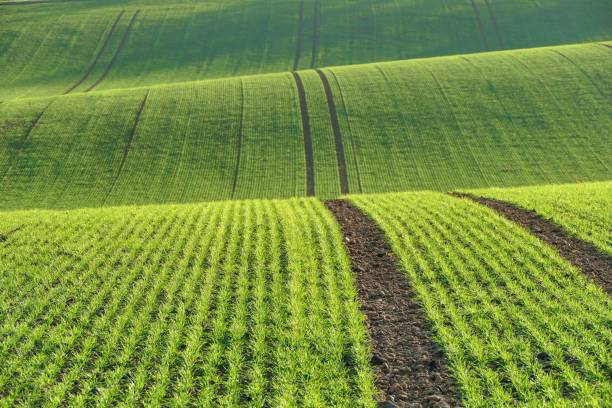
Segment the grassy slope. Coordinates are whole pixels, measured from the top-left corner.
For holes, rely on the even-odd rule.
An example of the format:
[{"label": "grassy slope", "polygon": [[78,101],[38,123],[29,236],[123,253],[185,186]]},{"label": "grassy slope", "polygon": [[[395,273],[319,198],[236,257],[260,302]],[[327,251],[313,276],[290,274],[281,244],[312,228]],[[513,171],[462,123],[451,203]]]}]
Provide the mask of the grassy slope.
[{"label": "grassy slope", "polygon": [[[292,0],[249,1],[245,0],[171,1],[85,1],[3,7],[0,20],[0,99],[61,94],[79,81],[94,60],[119,13],[125,11],[92,73],[74,92],[84,91],[100,77],[117,49],[134,13],[140,11],[122,49],[107,76],[97,88],[106,89],[261,73],[282,72],[292,68],[295,56],[300,2]],[[585,0],[578,3],[572,0],[543,0],[538,2],[510,0],[490,1],[493,14],[489,14],[485,1],[475,0],[483,31],[482,37],[470,2],[463,0],[359,0],[355,1],[335,0],[320,1],[316,22],[316,47],[313,47],[315,0],[304,0],[304,13],[299,67],[327,66],[476,52],[508,48],[523,48],[610,39],[611,32],[607,17],[612,12],[610,3],[604,0]]]},{"label": "grassy slope", "polygon": [[584,183],[572,185],[559,185],[526,187],[510,189],[498,189],[472,190],[471,193],[481,196],[502,200],[515,204],[526,209],[533,210],[563,227],[580,238],[590,242],[604,252],[612,255],[612,232],[610,228],[612,224],[612,181],[595,183]]},{"label": "grassy slope", "polygon": [[[581,45],[324,69],[332,87],[340,123],[351,192],[376,192],[430,189],[436,190],[571,182],[609,179],[612,153],[610,99],[610,50],[598,44]],[[0,105],[0,147],[0,208],[66,208],[110,204],[188,202],[237,198],[274,198],[306,195],[306,164],[297,89],[290,74],[271,74],[152,88],[70,95],[53,99],[26,99]],[[339,193],[339,179],[331,123],[322,83],[315,71],[302,71],[313,138],[316,195],[331,198]],[[147,92],[148,96],[136,127],[136,116]]]},{"label": "grassy slope", "polygon": [[125,404],[160,406],[195,404],[202,406],[272,405],[373,406],[374,388],[365,329],[341,236],[333,217],[316,200],[293,200],[289,201],[240,202],[176,206],[125,207],[63,212],[13,212],[0,214],[0,232],[6,235],[0,244],[0,405],[37,405],[50,402],[60,405]]},{"label": "grassy slope", "polygon": [[612,338],[608,323],[611,316],[611,300],[600,288],[586,280],[579,271],[563,260],[551,249],[519,227],[500,217],[491,210],[468,201],[437,193],[405,193],[367,196],[353,196],[349,199],[377,221],[385,231],[435,330],[437,339],[447,354],[449,363],[460,388],[466,406],[504,406],[518,404],[568,406],[578,405],[598,406],[610,400],[612,385],[606,369],[611,357],[609,343]]}]

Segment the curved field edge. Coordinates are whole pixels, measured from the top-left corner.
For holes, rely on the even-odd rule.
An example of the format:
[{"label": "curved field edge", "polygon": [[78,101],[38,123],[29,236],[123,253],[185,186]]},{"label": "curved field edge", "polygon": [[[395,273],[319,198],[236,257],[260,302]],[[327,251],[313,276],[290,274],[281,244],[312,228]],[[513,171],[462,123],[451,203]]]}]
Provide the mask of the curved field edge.
[{"label": "curved field edge", "polygon": [[277,201],[244,201],[175,206],[123,207],[62,212],[38,211],[0,213],[0,231],[6,234],[0,242],[0,399],[6,405],[36,405],[52,402],[64,405],[116,404],[169,405],[258,405],[374,406],[375,388],[363,315],[359,310],[353,278],[336,221],[316,199]]},{"label": "curved field edge", "polygon": [[425,192],[349,196],[345,197],[375,220],[385,232],[435,331],[436,339],[447,355],[451,371],[457,381],[466,406],[479,406],[524,404],[569,406],[573,404],[602,405],[612,394],[612,383],[607,372],[611,356],[609,346],[612,336],[607,323],[611,317],[610,298],[597,286],[587,281],[579,271],[557,255],[555,251],[515,224],[501,217],[491,210],[467,200],[454,198],[440,193]]},{"label": "curved field edge", "polygon": [[[325,199],[339,196],[342,189],[367,193],[416,190],[440,190],[545,184],[611,179],[612,144],[607,136],[612,126],[610,111],[610,50],[599,44],[579,45],[322,69],[326,85],[315,71],[301,71],[310,121],[313,156],[314,195]],[[298,88],[290,73],[189,83],[181,85],[30,99],[0,104],[0,193],[0,209],[37,208],[74,208],[107,205],[199,202],[224,199],[281,198],[307,195],[308,170]]]},{"label": "curved field edge", "polygon": [[612,181],[601,182],[513,188],[479,189],[465,191],[475,195],[509,202],[527,210],[532,210],[555,223],[581,239],[591,243],[604,253],[612,254],[612,214],[610,210],[612,206]]}]

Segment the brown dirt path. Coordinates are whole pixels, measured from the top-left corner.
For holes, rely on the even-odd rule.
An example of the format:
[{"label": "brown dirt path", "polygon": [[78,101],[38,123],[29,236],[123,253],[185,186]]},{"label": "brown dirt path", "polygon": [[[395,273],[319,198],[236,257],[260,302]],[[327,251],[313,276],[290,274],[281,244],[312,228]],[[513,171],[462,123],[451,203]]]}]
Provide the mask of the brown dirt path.
[{"label": "brown dirt path", "polygon": [[493,209],[501,215],[522,226],[539,238],[556,249],[560,255],[582,271],[590,279],[603,288],[606,293],[612,294],[612,256],[603,253],[591,244],[571,235],[562,228],[533,211],[523,209],[503,201],[474,196],[470,194],[460,193],[451,193],[454,197],[466,198]]},{"label": "brown dirt path", "polygon": [[335,216],[340,224],[351,261],[352,269],[355,274],[360,303],[366,316],[372,351],[371,361],[378,378],[377,385],[380,392],[379,407],[439,407],[458,406],[460,402],[455,385],[446,366],[444,354],[434,342],[430,325],[404,273],[400,271],[397,261],[383,233],[373,221],[350,203],[342,200],[332,200],[325,203],[327,207]]},{"label": "brown dirt path", "polygon": [[345,152],[335,103],[331,86],[324,72],[318,69],[316,70],[323,84],[326,96],[334,137],[337,162],[341,191],[342,194],[349,194],[349,187],[346,162],[345,156]]},{"label": "brown dirt path", "polygon": [[64,92],[65,95],[71,92],[84,82],[89,76],[97,64],[101,56],[104,52],[111,38],[115,31],[119,21],[125,12],[123,9],[118,15],[112,25],[110,30],[106,36],[99,51],[96,55],[94,59],[84,74],[79,80]]},{"label": "brown dirt path", "polygon": [[298,92],[301,116],[302,121],[304,145],[306,165],[306,184],[307,196],[314,196],[315,192],[314,167],[314,158],[311,132],[309,116],[307,105],[305,89],[302,80],[298,73],[294,71],[292,74],[296,84]]}]

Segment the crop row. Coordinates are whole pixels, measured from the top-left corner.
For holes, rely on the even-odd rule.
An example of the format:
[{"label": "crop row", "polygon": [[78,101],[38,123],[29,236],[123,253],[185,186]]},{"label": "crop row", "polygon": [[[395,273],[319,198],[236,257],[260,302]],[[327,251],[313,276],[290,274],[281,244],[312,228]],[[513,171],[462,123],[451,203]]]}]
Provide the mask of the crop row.
[{"label": "crop row", "polygon": [[372,406],[374,390],[373,377],[369,367],[369,350],[362,316],[358,308],[353,279],[337,225],[321,203],[314,200],[251,202],[73,211],[68,213],[40,212],[0,214],[0,227],[6,235],[0,245],[0,401],[6,405],[115,405],[120,402],[129,405],[265,406],[269,405]]}]

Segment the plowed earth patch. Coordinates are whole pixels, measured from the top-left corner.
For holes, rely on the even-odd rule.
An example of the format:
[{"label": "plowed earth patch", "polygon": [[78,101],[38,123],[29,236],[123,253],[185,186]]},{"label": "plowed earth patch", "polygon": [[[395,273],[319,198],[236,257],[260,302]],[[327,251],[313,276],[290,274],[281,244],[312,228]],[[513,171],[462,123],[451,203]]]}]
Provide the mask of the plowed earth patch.
[{"label": "plowed earth patch", "polygon": [[603,253],[592,245],[568,233],[562,228],[533,211],[520,208],[506,202],[462,193],[452,193],[453,196],[469,199],[493,209],[501,215],[521,225],[542,240],[555,248],[559,254],[581,270],[590,279],[601,286],[607,294],[612,294],[612,256]]},{"label": "plowed earth patch", "polygon": [[431,325],[427,320],[406,277],[400,270],[396,259],[383,233],[373,221],[348,202],[341,200],[332,200],[325,203],[340,223],[356,280],[360,303],[365,314],[372,347],[372,363],[377,375],[377,386],[380,391],[379,400],[381,407],[405,406],[436,406],[440,407],[460,405],[455,385],[449,374],[443,353],[433,340]]}]

